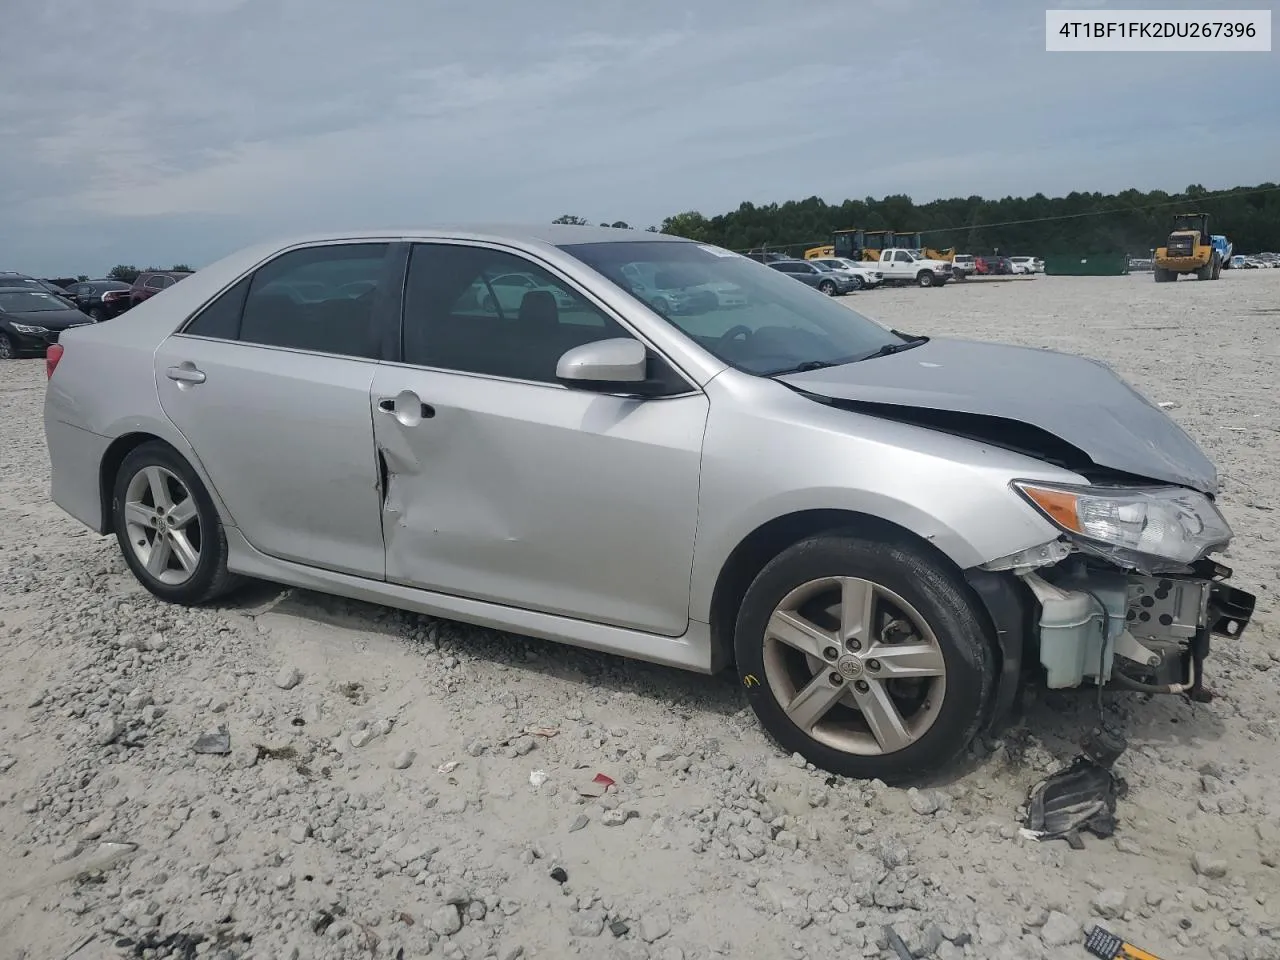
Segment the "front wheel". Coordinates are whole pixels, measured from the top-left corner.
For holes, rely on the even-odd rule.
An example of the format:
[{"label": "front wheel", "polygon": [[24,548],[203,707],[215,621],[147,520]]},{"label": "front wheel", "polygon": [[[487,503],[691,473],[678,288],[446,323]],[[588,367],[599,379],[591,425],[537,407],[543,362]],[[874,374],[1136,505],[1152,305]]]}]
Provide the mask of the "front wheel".
[{"label": "front wheel", "polygon": [[865,285],[862,276],[854,274],[850,279],[851,289],[855,291],[859,291],[863,289]]},{"label": "front wheel", "polygon": [[17,355],[17,350],[8,334],[0,331],[0,361],[14,359]]},{"label": "front wheel", "polygon": [[162,600],[192,606],[212,599],[235,587],[236,579],[227,569],[228,548],[224,529],[210,496],[190,465],[168,445],[151,441],[136,448],[125,457],[114,481],[112,508],[115,533],[126,562],[144,587]]},{"label": "front wheel", "polygon": [[834,774],[897,783],[913,780],[954,762],[977,734],[994,687],[995,656],[975,600],[957,576],[918,548],[833,532],[807,539],[785,550],[766,565],[747,591],[735,626],[736,665],[758,720],[783,748]]},{"label": "front wheel", "polygon": [[831,297],[836,295],[837,289],[835,283],[829,280],[824,280],[819,283],[818,290],[827,296]]},{"label": "front wheel", "polygon": [[929,271],[921,271],[917,276],[917,282],[920,287],[930,287],[934,285],[934,275]]}]

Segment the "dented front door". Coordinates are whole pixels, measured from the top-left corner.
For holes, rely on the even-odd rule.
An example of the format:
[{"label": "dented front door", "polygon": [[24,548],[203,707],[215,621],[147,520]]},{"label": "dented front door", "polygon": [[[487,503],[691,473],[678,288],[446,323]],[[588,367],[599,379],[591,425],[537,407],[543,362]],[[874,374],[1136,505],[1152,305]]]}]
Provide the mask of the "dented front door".
[{"label": "dented front door", "polygon": [[645,401],[565,389],[559,386],[388,364],[380,366],[373,388],[374,436],[386,470],[383,521],[388,581],[435,591],[676,637],[687,629],[690,579],[697,516],[698,476],[708,400],[701,394]]}]

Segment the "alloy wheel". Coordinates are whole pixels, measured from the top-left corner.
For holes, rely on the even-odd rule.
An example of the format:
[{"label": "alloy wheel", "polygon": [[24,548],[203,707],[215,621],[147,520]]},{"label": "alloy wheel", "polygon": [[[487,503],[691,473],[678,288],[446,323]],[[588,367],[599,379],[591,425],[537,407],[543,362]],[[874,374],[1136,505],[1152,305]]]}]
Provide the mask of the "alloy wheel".
[{"label": "alloy wheel", "polygon": [[773,611],[765,631],[764,668],[771,692],[790,720],[811,738],[833,749],[864,756],[892,754],[909,746],[926,733],[936,721],[945,696],[946,665],[938,639],[919,613],[899,595],[869,580],[850,577],[831,577],[807,582],[791,591]]},{"label": "alloy wheel", "polygon": [[9,337],[5,333],[0,333],[0,360],[5,360],[12,359],[14,355],[14,351]]},{"label": "alloy wheel", "polygon": [[182,480],[167,468],[153,464],[138,471],[129,482],[124,501],[124,519],[130,548],[141,565],[158,581],[170,586],[179,586],[191,578],[199,565],[202,545],[201,528],[196,501]]}]

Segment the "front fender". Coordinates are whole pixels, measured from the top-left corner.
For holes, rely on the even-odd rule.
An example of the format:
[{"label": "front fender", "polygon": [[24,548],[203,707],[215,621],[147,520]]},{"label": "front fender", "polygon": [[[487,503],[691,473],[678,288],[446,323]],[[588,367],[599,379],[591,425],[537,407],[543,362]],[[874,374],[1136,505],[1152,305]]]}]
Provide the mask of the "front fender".
[{"label": "front fender", "polygon": [[807,399],[779,383],[731,371],[710,383],[711,405],[705,437],[698,526],[691,583],[690,617],[709,623],[713,591],[728,558],[753,532],[778,519],[810,511],[833,511],[871,516],[895,525],[932,544],[962,571],[1053,540],[1060,532],[1009,488],[1014,477],[1071,483],[1084,482],[1078,475],[1023,455],[924,428],[842,410]]}]

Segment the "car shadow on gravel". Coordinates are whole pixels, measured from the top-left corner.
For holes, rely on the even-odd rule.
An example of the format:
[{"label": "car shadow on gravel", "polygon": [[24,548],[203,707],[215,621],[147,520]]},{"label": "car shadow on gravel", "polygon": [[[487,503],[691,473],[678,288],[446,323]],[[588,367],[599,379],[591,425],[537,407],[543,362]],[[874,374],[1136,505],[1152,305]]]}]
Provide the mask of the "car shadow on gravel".
[{"label": "car shadow on gravel", "polygon": [[[709,676],[595,651],[311,591],[256,581],[249,583],[218,605],[224,610],[252,617],[267,613],[394,639],[413,650],[480,661],[613,693],[631,693],[674,706],[679,718],[687,721],[697,714],[727,718],[749,708],[732,671]],[[994,777],[998,769],[1020,776],[1022,767],[1033,768],[1032,758],[1049,756],[1064,764],[1080,752],[1082,738],[1099,723],[1097,690],[1091,688],[1051,691],[1033,686],[1024,692],[1020,708],[1008,721],[977,742],[971,753],[918,785],[944,787],[974,776]],[[1102,700],[1108,727],[1123,734],[1131,746],[1186,748],[1221,739],[1225,731],[1214,704],[1195,704],[1180,696],[1156,696],[1107,689]]]},{"label": "car shadow on gravel", "polygon": [[482,661],[611,692],[627,692],[676,704],[681,719],[691,719],[690,711],[728,717],[749,706],[731,670],[709,676],[546,640],[486,628],[311,591],[254,581],[218,603],[221,610],[252,617],[268,612],[340,628],[383,635],[422,651],[438,649],[441,654]]}]

